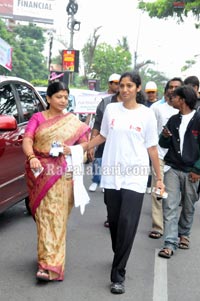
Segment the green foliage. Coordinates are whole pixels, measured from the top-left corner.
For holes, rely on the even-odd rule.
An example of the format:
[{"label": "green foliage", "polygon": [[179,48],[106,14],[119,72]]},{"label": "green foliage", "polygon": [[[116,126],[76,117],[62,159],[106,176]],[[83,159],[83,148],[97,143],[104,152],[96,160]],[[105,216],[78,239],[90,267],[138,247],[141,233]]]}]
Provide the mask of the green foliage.
[{"label": "green foliage", "polygon": [[48,85],[48,79],[45,80],[35,79],[31,81],[32,84],[37,87],[47,87]]},{"label": "green foliage", "polygon": [[[105,43],[97,44],[99,36],[97,32],[99,28],[97,28],[94,33],[92,37],[89,38],[82,50],[82,53],[84,61],[84,67],[85,71],[83,77],[78,77],[74,83],[79,85],[83,84],[83,85],[87,86],[87,80],[90,78],[94,78],[100,81],[100,86],[101,90],[106,90],[108,85],[108,77],[113,73],[117,73],[121,74],[126,71],[130,71],[133,70],[132,63],[132,56],[129,50],[128,42],[126,37],[122,37],[122,39],[117,41],[117,46],[113,47]],[[164,85],[168,79],[163,74],[153,70],[149,69],[149,65],[155,62],[148,60],[141,62],[137,62],[137,56],[135,59],[134,70],[138,71],[141,75],[144,85],[148,80],[153,80],[157,83],[161,96],[163,93]]]},{"label": "green foliage", "polygon": [[108,77],[113,73],[117,73],[121,74],[125,71],[131,70],[131,53],[120,46],[116,46],[115,48],[107,44],[103,43],[97,46],[95,51],[93,63],[91,67],[92,71],[97,79],[100,79],[101,84],[101,88],[106,89],[107,87]]},{"label": "green foliage", "polygon": [[[165,19],[169,17],[177,17],[178,21],[182,22],[184,21],[184,17],[187,17],[189,12],[191,12],[196,19],[198,21],[199,21],[200,9],[200,0],[190,0],[186,1],[186,0],[182,1],[164,0],[159,0],[152,2],[154,3],[149,3],[148,1],[138,0],[139,2],[139,6],[138,4],[139,9],[140,9],[147,12],[148,13],[150,17],[156,17],[161,19],[163,18]],[[174,3],[176,2],[180,2],[184,3],[184,7],[175,6]]]},{"label": "green foliage", "polygon": [[0,73],[23,78],[29,81],[31,81],[36,78],[44,79],[48,79],[48,73],[46,65],[45,59],[42,53],[44,49],[45,41],[43,34],[43,29],[32,24],[26,25],[16,25],[12,31],[8,31],[4,22],[0,19],[0,37],[13,47],[12,62],[12,72],[6,71],[4,67],[0,67]]},{"label": "green foliage", "polygon": [[[166,19],[170,17],[176,17],[178,22],[184,22],[184,19],[189,15],[187,14],[192,13],[194,17],[197,21],[199,23],[195,24],[196,29],[200,28],[200,22],[199,24],[200,16],[200,0],[185,0],[181,1],[165,0],[157,0],[152,3],[147,2],[149,1],[138,0],[139,4],[138,6],[141,10],[146,11],[149,15],[151,17],[156,17],[162,19]],[[185,62],[185,64],[180,71],[184,71],[195,65],[197,60],[193,59]],[[183,6],[184,7],[179,6],[180,2]]]},{"label": "green foliage", "polygon": [[90,71],[96,79],[99,79],[101,84],[101,89],[107,89],[107,87],[108,77],[113,73],[118,73],[120,74],[125,71],[130,70],[131,70],[131,53],[120,46],[116,46],[114,49],[112,46],[105,43],[100,43],[96,48],[94,53],[94,57],[93,61],[91,65]]},{"label": "green foliage", "polygon": [[187,60],[186,59],[185,64],[181,69],[182,73],[183,72],[187,70],[192,67],[192,66],[196,64],[196,61],[194,60]]}]

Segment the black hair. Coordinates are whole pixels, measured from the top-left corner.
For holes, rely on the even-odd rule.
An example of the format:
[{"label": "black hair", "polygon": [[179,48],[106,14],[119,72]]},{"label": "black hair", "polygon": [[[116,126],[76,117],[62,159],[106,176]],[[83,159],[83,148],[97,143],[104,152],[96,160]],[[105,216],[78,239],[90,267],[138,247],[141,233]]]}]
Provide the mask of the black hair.
[{"label": "black hair", "polygon": [[165,87],[164,92],[166,92],[169,88],[170,82],[174,81],[178,81],[182,84],[180,85],[183,85],[183,80],[179,77],[175,77],[171,79],[167,82],[167,83]]},{"label": "black hair", "polygon": [[184,84],[186,85],[190,85],[194,87],[195,86],[197,86],[199,88],[200,83],[198,77],[196,76],[189,76],[184,80]]},{"label": "black hair", "polygon": [[137,92],[136,98],[136,102],[140,104],[145,104],[146,100],[146,94],[141,90]]},{"label": "black hair", "polygon": [[119,83],[120,83],[123,78],[128,77],[130,78],[133,83],[135,83],[137,88],[141,85],[141,79],[140,75],[136,72],[126,72],[122,74],[120,78]]},{"label": "black hair", "polygon": [[178,87],[174,90],[173,95],[174,96],[178,96],[182,99],[184,99],[184,101],[188,107],[192,110],[194,109],[198,98],[197,99],[197,95],[195,91],[191,86],[187,85],[183,85],[183,86]]},{"label": "black hair", "polygon": [[65,83],[61,81],[57,81],[50,83],[48,87],[47,88],[47,96],[51,97],[54,94],[62,90],[66,90],[68,93],[68,95],[70,91],[69,90],[69,89]]},{"label": "black hair", "polygon": [[[70,92],[70,91],[66,84],[64,82],[60,81],[55,81],[51,83],[50,83],[47,88],[47,96],[52,97],[52,95],[62,90],[64,90],[68,92],[68,96]],[[50,106],[48,102],[46,109],[49,109]]]}]

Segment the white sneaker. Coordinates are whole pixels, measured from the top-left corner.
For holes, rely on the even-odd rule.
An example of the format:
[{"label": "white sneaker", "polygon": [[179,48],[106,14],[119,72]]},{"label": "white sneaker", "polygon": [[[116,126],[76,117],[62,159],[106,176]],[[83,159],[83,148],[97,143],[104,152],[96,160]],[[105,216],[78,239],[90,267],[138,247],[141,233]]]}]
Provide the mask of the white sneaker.
[{"label": "white sneaker", "polygon": [[92,183],[89,188],[89,191],[95,192],[98,186],[98,184],[96,183]]}]

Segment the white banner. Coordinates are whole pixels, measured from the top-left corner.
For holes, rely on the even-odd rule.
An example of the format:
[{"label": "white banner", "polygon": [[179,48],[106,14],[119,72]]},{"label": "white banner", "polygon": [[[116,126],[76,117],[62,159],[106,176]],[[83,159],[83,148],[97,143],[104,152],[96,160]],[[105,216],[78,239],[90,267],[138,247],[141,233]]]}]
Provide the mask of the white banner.
[{"label": "white banner", "polygon": [[91,90],[71,89],[70,90],[70,94],[74,96],[75,98],[75,108],[74,112],[76,113],[83,114],[94,114],[96,113],[96,109],[101,100],[108,95],[105,91],[105,93]]},{"label": "white banner", "polygon": [[2,39],[0,37],[0,65],[1,65],[10,71],[12,71],[12,49],[10,45]]}]

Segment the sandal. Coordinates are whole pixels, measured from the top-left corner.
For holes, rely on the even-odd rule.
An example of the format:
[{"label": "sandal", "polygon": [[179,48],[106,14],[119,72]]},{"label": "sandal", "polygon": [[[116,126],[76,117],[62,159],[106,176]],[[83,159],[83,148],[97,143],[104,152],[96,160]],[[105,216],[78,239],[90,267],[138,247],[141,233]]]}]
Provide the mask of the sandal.
[{"label": "sandal", "polygon": [[152,230],[154,231],[152,231],[149,233],[149,237],[154,239],[158,239],[162,237],[162,234],[160,232],[156,231]]},{"label": "sandal", "polygon": [[48,270],[39,269],[36,274],[36,278],[41,281],[50,281],[49,274]]},{"label": "sandal", "polygon": [[184,236],[180,236],[179,248],[182,249],[189,249],[190,247],[190,242],[188,237]]},{"label": "sandal", "polygon": [[173,250],[170,249],[166,247],[164,248],[163,248],[159,251],[158,256],[169,259],[173,254]]}]

